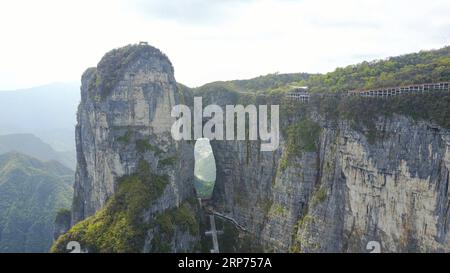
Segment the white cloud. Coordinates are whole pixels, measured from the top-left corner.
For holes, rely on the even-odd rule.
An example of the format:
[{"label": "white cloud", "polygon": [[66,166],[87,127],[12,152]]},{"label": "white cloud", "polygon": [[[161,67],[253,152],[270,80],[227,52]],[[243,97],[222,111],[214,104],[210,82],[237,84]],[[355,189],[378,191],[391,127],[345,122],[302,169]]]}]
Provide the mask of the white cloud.
[{"label": "white cloud", "polygon": [[154,1],[84,0],[72,1],[50,0],[32,1],[19,0],[0,2],[0,89],[18,88],[58,81],[78,80],[85,68],[96,65],[106,51],[119,46],[144,40],[164,51],[174,63],[177,81],[196,87],[210,81],[252,77],[273,72],[325,72],[341,66],[368,59],[379,58],[443,46],[450,44],[450,2],[446,0],[413,1],[373,0],[309,0],[213,1],[209,0],[171,1]]}]

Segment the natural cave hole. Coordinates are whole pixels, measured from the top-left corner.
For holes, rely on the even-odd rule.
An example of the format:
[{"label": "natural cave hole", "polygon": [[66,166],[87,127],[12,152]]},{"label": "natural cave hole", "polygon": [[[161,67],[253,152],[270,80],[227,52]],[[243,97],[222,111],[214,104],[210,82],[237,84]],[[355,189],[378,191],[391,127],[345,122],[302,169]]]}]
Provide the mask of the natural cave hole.
[{"label": "natural cave hole", "polygon": [[195,187],[197,194],[198,198],[205,199],[210,199],[214,188],[216,177],[216,167],[214,155],[210,144],[209,139],[203,138],[197,140],[194,148],[195,164],[194,174],[195,176]]}]

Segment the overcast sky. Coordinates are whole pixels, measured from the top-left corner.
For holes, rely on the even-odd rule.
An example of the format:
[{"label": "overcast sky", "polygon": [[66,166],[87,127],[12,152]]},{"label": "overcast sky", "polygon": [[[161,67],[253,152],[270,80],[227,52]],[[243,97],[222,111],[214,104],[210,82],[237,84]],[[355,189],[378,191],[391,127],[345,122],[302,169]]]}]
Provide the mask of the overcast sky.
[{"label": "overcast sky", "polygon": [[275,72],[328,72],[339,66],[427,49],[439,48],[450,44],[450,0],[260,0],[182,0],[178,1],[164,0],[76,0],[72,1],[52,0],[17,0],[11,1],[1,0],[0,8],[0,90],[23,88],[54,82],[79,81],[82,73],[87,67],[95,66],[104,54],[113,48],[144,40],[159,48],[168,55],[175,67],[175,76],[178,81],[193,87],[212,81],[248,78]]}]

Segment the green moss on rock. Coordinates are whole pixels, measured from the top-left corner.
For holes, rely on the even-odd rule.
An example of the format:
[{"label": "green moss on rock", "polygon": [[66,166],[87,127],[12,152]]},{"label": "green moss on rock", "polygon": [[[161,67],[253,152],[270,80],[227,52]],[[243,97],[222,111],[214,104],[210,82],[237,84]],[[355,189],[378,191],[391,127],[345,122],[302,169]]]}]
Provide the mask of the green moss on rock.
[{"label": "green moss on rock", "polygon": [[161,214],[156,217],[156,221],[157,225],[161,228],[162,233],[171,236],[176,227],[180,227],[182,231],[187,231],[191,234],[194,235],[199,232],[199,228],[195,213],[195,209],[191,205],[185,202],[179,207],[168,210]]},{"label": "green moss on rock", "polygon": [[315,206],[325,201],[327,197],[328,194],[326,188],[324,187],[320,187],[314,194],[312,198],[312,202],[313,206]]},{"label": "green moss on rock", "polygon": [[174,236],[177,229],[182,232],[187,232],[193,236],[199,235],[199,222],[197,221],[196,210],[195,205],[188,202],[183,202],[179,207],[170,209],[156,216],[154,223],[154,227],[158,228],[159,232],[155,233],[151,244],[153,252],[168,252],[171,250],[169,242],[172,242]]},{"label": "green moss on rock", "polygon": [[161,166],[171,166],[175,165],[178,159],[176,156],[172,156],[174,157],[170,157],[160,160],[159,163]]},{"label": "green moss on rock", "polygon": [[58,211],[55,218],[55,223],[63,224],[67,224],[70,225],[71,217],[71,212],[69,209],[63,208]]},{"label": "green moss on rock", "polygon": [[164,70],[168,73],[173,73],[173,67],[169,60],[160,50],[148,45],[128,45],[123,47],[112,50],[106,54],[99,63],[96,70],[91,73],[94,73],[89,82],[89,89],[90,93],[99,95],[101,99],[106,98],[123,78],[126,72],[137,60],[142,59],[150,59],[148,58],[158,59],[164,67]]},{"label": "green moss on rock", "polygon": [[150,151],[154,152],[157,156],[158,155],[162,153],[162,150],[159,148],[151,144],[146,140],[141,139],[136,141],[136,150],[140,153],[144,153]]},{"label": "green moss on rock", "polygon": [[137,171],[134,175],[124,176],[119,180],[117,192],[111,197],[104,207],[94,215],[80,222],[71,228],[69,232],[59,237],[52,247],[51,252],[66,252],[65,247],[69,241],[76,241],[80,243],[83,249],[87,249],[91,252],[140,252],[142,249],[147,230],[149,225],[144,223],[143,216],[144,211],[150,206],[152,202],[161,196],[168,182],[166,176],[159,176],[152,173],[147,162],[141,159]]},{"label": "green moss on rock", "polygon": [[117,140],[117,141],[125,143],[130,143],[131,139],[133,135],[133,131],[130,129],[128,129],[123,136],[118,137]]},{"label": "green moss on rock", "polygon": [[282,158],[280,162],[280,168],[283,172],[286,169],[289,163],[294,156],[299,155],[304,152],[314,152],[318,150],[319,140],[320,134],[322,129],[320,125],[308,119],[303,120],[286,128],[286,147]]},{"label": "green moss on rock", "polygon": [[316,245],[311,245],[308,241],[305,236],[312,225],[314,225],[316,220],[315,220],[314,216],[310,215],[311,214],[306,214],[298,221],[296,226],[295,228],[296,232],[294,236],[293,237],[293,243],[290,249],[290,252],[297,253],[303,252],[303,248],[306,247],[312,247],[317,248],[320,246]]}]

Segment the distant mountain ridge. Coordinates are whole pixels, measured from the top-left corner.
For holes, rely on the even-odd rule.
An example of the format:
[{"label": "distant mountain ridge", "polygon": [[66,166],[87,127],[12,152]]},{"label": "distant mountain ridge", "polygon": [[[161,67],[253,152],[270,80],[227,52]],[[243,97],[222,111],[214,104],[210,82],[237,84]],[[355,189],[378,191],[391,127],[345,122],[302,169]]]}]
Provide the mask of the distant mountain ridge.
[{"label": "distant mountain ridge", "polygon": [[76,118],[77,107],[80,100],[79,83],[55,83],[42,86],[24,89],[9,91],[0,91],[0,134],[32,133],[40,138],[58,151],[68,151],[75,150],[74,129]]},{"label": "distant mountain ridge", "polygon": [[45,161],[53,160],[57,161],[73,170],[75,169],[76,163],[76,159],[75,152],[59,152],[54,150],[51,146],[32,134],[12,134],[8,135],[0,135],[0,154],[5,154],[11,152],[18,152]]},{"label": "distant mountain ridge", "polygon": [[53,223],[58,210],[64,208],[70,208],[73,190],[72,185],[74,177],[74,172],[55,161],[46,162],[18,153],[0,154],[0,252],[47,252],[53,240]]}]

